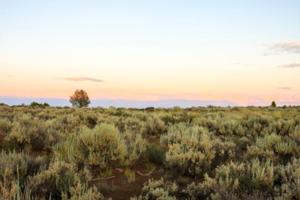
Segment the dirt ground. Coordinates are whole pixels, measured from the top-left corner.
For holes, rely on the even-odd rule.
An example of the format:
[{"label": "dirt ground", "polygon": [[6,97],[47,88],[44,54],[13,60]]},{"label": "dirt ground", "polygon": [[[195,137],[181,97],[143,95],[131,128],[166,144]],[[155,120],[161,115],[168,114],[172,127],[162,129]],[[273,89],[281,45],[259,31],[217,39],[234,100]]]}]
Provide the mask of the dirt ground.
[{"label": "dirt ground", "polygon": [[106,198],[114,200],[128,200],[131,198],[129,197],[137,196],[139,195],[143,186],[143,185],[147,180],[152,179],[156,180],[160,179],[163,175],[163,173],[164,173],[162,169],[156,168],[152,170],[150,170],[143,166],[136,166],[131,170],[136,173],[135,174],[135,180],[132,182],[128,182],[128,178],[124,175],[124,169],[114,170],[112,175],[111,177],[107,177],[107,179],[99,178],[101,179],[96,179],[93,182],[100,190]]}]

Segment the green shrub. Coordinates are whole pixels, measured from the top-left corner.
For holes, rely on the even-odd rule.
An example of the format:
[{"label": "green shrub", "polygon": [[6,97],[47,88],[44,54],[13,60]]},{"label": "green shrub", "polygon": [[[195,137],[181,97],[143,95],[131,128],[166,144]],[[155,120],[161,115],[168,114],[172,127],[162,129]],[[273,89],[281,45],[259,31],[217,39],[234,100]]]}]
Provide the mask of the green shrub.
[{"label": "green shrub", "polygon": [[10,145],[14,148],[18,150],[41,150],[50,149],[52,145],[58,141],[58,135],[51,127],[51,122],[49,121],[44,122],[34,118],[29,115],[22,115],[18,120],[13,123],[13,127],[10,134],[7,136],[7,140]]},{"label": "green shrub", "polygon": [[17,176],[22,180],[26,177],[27,173],[28,163],[28,158],[25,154],[21,153],[9,152],[7,153],[3,151],[0,154],[0,177],[3,182],[4,179],[9,180],[17,180],[18,177]]},{"label": "green shrub", "polygon": [[297,142],[299,146],[300,142],[300,125],[298,125],[293,129],[295,130],[291,130],[291,133],[290,131],[289,135],[291,138],[292,139],[296,142]]},{"label": "green shrub", "polygon": [[240,164],[232,163],[220,166],[216,170],[216,179],[219,185],[225,189],[229,189],[231,188],[238,189],[246,191],[251,191],[262,188],[266,190],[271,190],[273,186],[274,180],[274,175],[273,164],[269,161],[263,162],[259,162],[261,161],[255,159],[248,163],[242,163]]},{"label": "green shrub", "polygon": [[195,175],[200,175],[204,172],[210,170],[211,164],[215,157],[217,140],[213,139],[211,134],[204,128],[196,126],[188,127],[183,124],[179,124],[173,126],[169,128],[167,135],[163,136],[161,140],[162,144],[166,144],[168,149],[166,153],[166,162],[169,167],[173,169],[177,169],[180,173],[194,176]]},{"label": "green shrub", "polygon": [[46,170],[42,171],[36,175],[30,178],[28,185],[29,189],[31,192],[32,196],[41,198],[43,197],[47,199],[51,196],[51,198],[58,199],[60,199],[62,194],[68,194],[71,187],[74,187],[80,181],[74,170],[74,167],[70,164],[65,163],[60,161],[54,161],[54,162],[50,164],[49,168]]},{"label": "green shrub", "polygon": [[287,137],[283,137],[274,133],[270,134],[268,134],[262,137],[258,137],[255,144],[249,146],[247,154],[249,158],[255,158],[257,157],[263,159],[272,159],[273,161],[277,161],[281,162],[286,163],[294,156],[296,156],[300,155],[300,152],[299,147],[296,142],[292,139]]},{"label": "green shrub", "polygon": [[0,199],[15,199],[19,196],[26,196],[25,200],[30,193],[27,187],[28,177],[36,174],[40,170],[45,170],[48,166],[47,157],[38,156],[34,158],[30,157],[30,156],[23,153],[7,152],[2,151],[0,155]]},{"label": "green shrub", "polygon": [[254,137],[264,135],[269,133],[270,131],[270,125],[272,121],[272,119],[270,116],[256,115],[249,115],[248,118],[242,121],[242,126],[244,127],[245,131],[246,134],[252,137]]},{"label": "green shrub", "polygon": [[77,163],[78,161],[77,150],[78,152],[77,139],[78,139],[77,136],[73,135],[69,135],[69,136],[55,146],[54,149],[55,158],[56,158],[59,160],[64,161],[68,163]]},{"label": "green shrub", "polygon": [[27,179],[28,163],[28,159],[26,155],[22,153],[9,152],[7,153],[2,151],[0,154],[0,199],[12,199],[16,197],[16,193],[20,191],[21,189],[25,187],[26,177]]},{"label": "green shrub", "polygon": [[105,174],[115,167],[118,167],[132,165],[139,159],[146,149],[146,145],[145,141],[139,133],[139,135],[127,132],[122,134],[112,125],[106,124],[102,124],[92,129],[86,128],[82,128],[78,135],[70,135],[63,141],[56,145],[55,150],[55,157],[63,161],[70,163],[76,163],[80,168],[84,167],[97,169],[100,174]]},{"label": "green shrub", "polygon": [[242,163],[238,164],[232,162],[228,164],[219,166],[216,170],[215,177],[211,178],[206,174],[203,181],[197,184],[193,183],[188,186],[187,190],[192,199],[231,199],[251,198],[256,197],[263,198],[269,197],[272,193],[274,181],[274,176],[273,165],[270,161],[264,162],[260,162],[257,160],[253,160],[248,163]]},{"label": "green shrub", "polygon": [[99,192],[95,186],[89,188],[86,186],[80,183],[78,183],[78,184],[70,188],[70,196],[67,194],[63,194],[62,196],[62,200],[104,200],[104,199],[103,195]]},{"label": "green shrub", "polygon": [[289,160],[294,156],[296,157],[300,155],[300,151],[299,147],[296,142],[292,139],[288,138],[284,138],[281,142],[276,144],[275,147],[275,151],[278,155],[282,157],[281,159],[282,161]]},{"label": "green shrub", "polygon": [[85,124],[88,126],[86,127],[93,128],[97,125],[97,121],[98,119],[97,115],[93,114],[90,113],[90,114],[85,115],[84,121],[85,119]]},{"label": "green shrub", "polygon": [[11,130],[12,126],[11,122],[7,119],[3,118],[4,119],[0,119],[0,132],[5,135],[6,135],[7,133],[8,135]]},{"label": "green shrub", "polygon": [[168,183],[163,180],[165,179],[156,180],[156,181],[151,179],[143,186],[142,191],[142,193],[139,197],[131,198],[131,200],[156,200],[154,199],[161,200],[176,200],[175,193],[177,192],[178,188],[176,184],[174,183]]},{"label": "green shrub", "polygon": [[87,164],[91,166],[96,166],[102,169],[113,168],[111,167],[122,165],[125,160],[126,154],[127,156],[127,151],[125,143],[119,132],[113,125],[105,124],[101,124],[93,129],[83,128],[78,136],[77,142],[77,146],[78,154],[77,154],[79,161]]},{"label": "green shrub", "polygon": [[3,118],[4,119],[0,119],[0,147],[4,146],[4,142],[7,135],[10,133],[12,126],[11,122],[7,119]]},{"label": "green shrub", "polygon": [[83,120],[80,119],[79,116],[75,116],[75,115],[71,113],[71,114],[58,115],[54,120],[55,127],[58,127],[60,131],[60,132],[65,133],[71,133],[78,132],[81,127],[83,124]]},{"label": "green shrub", "polygon": [[276,200],[295,199],[300,199],[300,160],[294,159],[293,161],[289,163],[285,166],[284,165],[279,167],[278,172],[279,170],[279,176],[277,177],[277,181],[281,184],[275,188],[276,193],[275,198]]},{"label": "green shrub", "polygon": [[126,146],[127,152],[126,161],[126,165],[130,165],[134,163],[136,161],[138,161],[142,154],[145,152],[146,148],[146,141],[142,136],[141,134],[135,134],[131,132],[125,132],[124,135],[124,139]]},{"label": "green shrub", "polygon": [[153,144],[148,144],[145,153],[145,155],[148,160],[149,161],[160,166],[163,166],[165,163],[165,153],[166,153],[164,149],[159,145]]},{"label": "green shrub", "polygon": [[278,135],[274,133],[270,134],[266,134],[265,136],[261,137],[257,137],[256,142],[248,147],[247,153],[247,157],[251,159],[252,158],[259,158],[264,159],[269,158],[273,160],[276,160],[277,158],[275,155],[274,149],[277,144],[281,142],[281,136]]},{"label": "green shrub", "polygon": [[147,119],[145,124],[144,133],[145,136],[160,136],[160,135],[165,133],[167,129],[166,125],[165,125],[164,121],[161,120],[158,116],[154,115],[150,115]]},{"label": "green shrub", "polygon": [[117,123],[117,127],[123,132],[132,132],[138,134],[144,133],[145,131],[145,122],[136,117],[123,117],[119,119]]},{"label": "green shrub", "polygon": [[51,106],[47,103],[43,103],[33,102],[29,105],[32,107],[37,108],[45,108]]},{"label": "green shrub", "polygon": [[[249,177],[251,177],[250,187],[256,189],[265,189],[265,191],[269,190],[270,191],[272,190],[274,182],[274,169],[273,164],[272,162],[268,160],[265,162],[260,162],[259,160],[255,159],[247,167],[247,172]],[[246,181],[245,186],[248,185],[249,187],[249,182],[247,183]]]}]

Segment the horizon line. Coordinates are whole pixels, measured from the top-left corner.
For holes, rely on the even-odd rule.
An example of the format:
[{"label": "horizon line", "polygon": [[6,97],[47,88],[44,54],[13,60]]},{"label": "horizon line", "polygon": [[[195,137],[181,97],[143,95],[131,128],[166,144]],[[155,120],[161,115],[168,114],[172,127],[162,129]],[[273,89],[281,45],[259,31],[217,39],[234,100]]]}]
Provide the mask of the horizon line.
[{"label": "horizon line", "polygon": [[[209,106],[230,107],[236,107],[259,106],[268,106],[272,103],[263,100],[259,101],[249,102],[243,104],[231,100],[221,99],[200,99],[168,98],[152,100],[133,99],[111,98],[90,98],[91,102],[90,107],[111,107],[109,106],[118,107],[136,108],[157,107],[166,108],[177,107],[181,107],[185,108],[190,107],[205,107]],[[52,106],[70,106],[68,98],[42,97],[32,97],[10,96],[0,96],[0,103],[4,103],[11,106],[16,105],[28,105],[33,102],[43,103],[47,103]],[[290,106],[295,106],[300,105],[300,102],[296,101],[292,101],[274,100],[280,107],[285,105]]]}]

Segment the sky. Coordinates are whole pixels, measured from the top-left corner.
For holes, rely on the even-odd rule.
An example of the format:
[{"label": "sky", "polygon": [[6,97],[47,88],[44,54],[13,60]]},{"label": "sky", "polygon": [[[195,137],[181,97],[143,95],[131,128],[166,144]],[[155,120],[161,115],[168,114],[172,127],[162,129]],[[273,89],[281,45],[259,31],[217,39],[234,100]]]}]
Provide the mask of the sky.
[{"label": "sky", "polygon": [[73,1],[62,0],[42,1],[0,0],[0,101],[13,104],[14,100],[39,99],[46,101],[61,99],[67,100],[75,89],[83,89],[87,91],[91,99],[118,101],[145,102],[173,104],[190,105],[186,102],[200,102],[204,104],[241,105],[269,105],[272,100],[285,104],[295,105],[300,103],[300,0],[213,0],[209,1],[199,0],[153,0],[103,1],[99,0]]}]

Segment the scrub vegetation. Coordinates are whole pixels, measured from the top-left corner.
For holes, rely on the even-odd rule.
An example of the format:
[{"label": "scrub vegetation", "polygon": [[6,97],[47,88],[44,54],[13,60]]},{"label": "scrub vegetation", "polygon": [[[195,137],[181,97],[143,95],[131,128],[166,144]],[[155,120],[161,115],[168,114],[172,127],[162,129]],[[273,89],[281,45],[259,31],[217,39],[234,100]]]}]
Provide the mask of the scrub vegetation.
[{"label": "scrub vegetation", "polygon": [[118,199],[145,200],[169,200],[182,199],[193,200],[210,199],[214,200],[257,199],[274,199],[279,200],[300,199],[300,107],[277,107],[273,105],[269,107],[227,108],[216,107],[202,108],[198,107],[185,109],[178,108],[166,109],[146,108],[148,109],[102,108],[84,108],[81,103],[74,108],[51,107],[45,104],[34,103],[30,106],[14,106],[0,105],[0,199],[15,200],[54,199],[71,200]]}]

